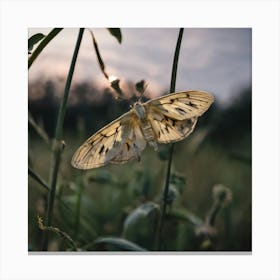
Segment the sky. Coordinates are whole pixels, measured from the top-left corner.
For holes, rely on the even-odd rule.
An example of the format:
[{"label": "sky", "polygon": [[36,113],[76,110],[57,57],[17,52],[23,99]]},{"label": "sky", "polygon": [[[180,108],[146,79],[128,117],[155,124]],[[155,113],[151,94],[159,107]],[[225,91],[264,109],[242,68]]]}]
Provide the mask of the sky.
[{"label": "sky", "polygon": [[[176,91],[189,90],[203,90],[211,92],[219,103],[226,104],[244,88],[251,86],[252,49],[251,42],[251,29],[247,28],[185,28],[183,36],[177,73]],[[101,55],[106,66],[107,74],[118,77],[124,84],[127,80],[135,83],[143,79],[148,83],[147,93],[153,97],[169,92],[173,58],[179,30],[175,28],[121,28],[123,43],[119,44],[106,28],[90,28],[94,34],[100,50]],[[79,30],[75,28],[66,28],[57,35],[38,57],[29,70],[29,82],[39,79],[66,79]],[[73,82],[87,81],[100,87],[109,86],[107,81],[101,72],[99,67],[89,31],[85,30],[73,78]],[[46,35],[52,28],[30,28],[28,37],[39,32]]]}]

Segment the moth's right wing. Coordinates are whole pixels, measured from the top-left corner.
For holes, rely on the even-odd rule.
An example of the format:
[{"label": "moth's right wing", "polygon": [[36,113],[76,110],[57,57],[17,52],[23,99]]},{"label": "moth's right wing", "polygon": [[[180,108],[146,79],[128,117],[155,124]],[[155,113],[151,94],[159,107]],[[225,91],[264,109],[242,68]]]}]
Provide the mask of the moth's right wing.
[{"label": "moth's right wing", "polygon": [[182,92],[173,93],[153,99],[145,103],[144,103],[147,113],[148,119],[154,131],[157,142],[162,143],[168,143],[182,140],[188,136],[193,130],[197,122],[197,118],[203,114],[209,107],[215,98],[210,93],[203,91],[186,91]]},{"label": "moth's right wing", "polygon": [[149,114],[149,121],[152,127],[155,134],[156,141],[160,143],[169,143],[176,142],[182,140],[188,136],[193,130],[197,122],[197,117],[193,117],[188,119],[182,120],[176,120],[168,117],[159,112],[155,112],[157,113]]},{"label": "moth's right wing", "polygon": [[139,155],[146,145],[146,141],[139,125],[139,122],[133,110],[130,111],[101,129],[92,136],[80,147],[78,149],[74,155],[71,162],[72,166],[79,169],[88,169],[95,168],[106,165],[108,163],[123,163],[135,157],[135,158],[139,159]]}]

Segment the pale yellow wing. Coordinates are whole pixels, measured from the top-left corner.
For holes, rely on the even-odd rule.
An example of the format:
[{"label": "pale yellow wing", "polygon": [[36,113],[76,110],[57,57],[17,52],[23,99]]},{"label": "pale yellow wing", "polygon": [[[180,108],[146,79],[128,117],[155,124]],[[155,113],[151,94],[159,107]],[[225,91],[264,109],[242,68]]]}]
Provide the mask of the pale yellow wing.
[{"label": "pale yellow wing", "polygon": [[92,136],[81,146],[78,149],[74,155],[71,162],[72,166],[79,169],[89,169],[103,166],[111,162],[114,163],[123,163],[134,157],[139,159],[139,155],[146,145],[146,141],[140,129],[138,120],[135,115],[135,114],[132,110],[130,111],[101,129]]},{"label": "pale yellow wing", "polygon": [[133,158],[136,158],[139,162],[140,158],[140,152],[145,149],[147,143],[142,131],[140,128],[138,119],[133,119],[131,120],[130,121],[130,129],[126,132],[128,132],[126,136],[126,141],[120,143],[120,147],[115,155],[110,161],[112,163],[124,163]]},{"label": "pale yellow wing", "polygon": [[158,114],[155,118],[155,115],[150,115],[149,120],[156,136],[156,141],[160,143],[167,143],[176,142],[182,140],[188,136],[193,130],[195,126],[197,121],[197,117],[189,118],[191,119],[181,120],[175,120],[170,118],[163,115],[161,119],[158,119],[159,115]]},{"label": "pale yellow wing", "polygon": [[156,113],[158,112],[166,116],[176,120],[183,120],[191,118],[200,116],[207,110],[214,100],[214,97],[210,93],[203,91],[185,91],[183,92],[173,93],[149,101],[144,104],[148,110],[148,114]]},{"label": "pale yellow wing", "polygon": [[147,112],[148,119],[154,131],[155,135],[156,141],[160,143],[167,143],[179,141],[187,137],[193,130],[197,122],[197,118],[203,114],[209,107],[212,103],[214,99],[212,95],[203,91],[186,91],[166,95],[149,101],[144,104]]}]

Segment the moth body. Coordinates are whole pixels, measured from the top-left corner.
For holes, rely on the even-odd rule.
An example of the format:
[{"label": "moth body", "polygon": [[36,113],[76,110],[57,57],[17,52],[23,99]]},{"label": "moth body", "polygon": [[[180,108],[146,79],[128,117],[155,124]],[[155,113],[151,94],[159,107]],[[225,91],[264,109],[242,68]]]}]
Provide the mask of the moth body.
[{"label": "moth body", "polygon": [[149,121],[148,120],[145,106],[141,103],[140,102],[136,102],[134,105],[134,108],[136,115],[139,119],[141,129],[146,140],[149,144],[149,145],[153,147],[155,151],[158,149],[157,143],[155,141],[155,134],[153,129]]},{"label": "moth body", "polygon": [[137,116],[140,120],[143,120],[147,118],[146,110],[142,103],[140,102],[136,102],[133,107]]}]

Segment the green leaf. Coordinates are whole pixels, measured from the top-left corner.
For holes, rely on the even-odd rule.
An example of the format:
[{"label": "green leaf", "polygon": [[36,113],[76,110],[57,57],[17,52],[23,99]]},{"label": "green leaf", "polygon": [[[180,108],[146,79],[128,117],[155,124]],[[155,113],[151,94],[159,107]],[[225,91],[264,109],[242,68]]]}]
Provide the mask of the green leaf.
[{"label": "green leaf", "polygon": [[120,44],[121,44],[122,40],[122,38],[121,29],[119,28],[108,28],[108,30],[112,36],[113,36],[117,39]]},{"label": "green leaf", "polygon": [[153,248],[154,237],[157,223],[159,215],[159,205],[152,202],[147,203],[143,204],[138,207],[131,212],[127,217],[124,223],[123,234],[124,237],[138,244],[147,248]]},{"label": "green leaf", "polygon": [[125,230],[129,228],[130,227],[134,227],[137,223],[141,223],[147,219],[152,215],[153,215],[159,211],[159,205],[152,202],[148,202],[148,203],[143,204],[138,207],[129,214],[124,223],[124,228]]},{"label": "green leaf", "polygon": [[43,38],[38,46],[32,53],[28,59],[28,69],[29,69],[35,60],[42,51],[53,38],[64,28],[54,28],[48,35]]},{"label": "green leaf", "polygon": [[37,33],[35,34],[28,39],[28,51],[31,52],[35,44],[42,40],[45,36],[45,35],[41,33]]},{"label": "green leaf", "polygon": [[105,237],[103,238],[99,238],[95,240],[94,244],[99,248],[105,249],[103,247],[108,248],[109,246],[109,250],[112,251],[145,251],[147,250],[143,248],[132,242],[122,238],[109,237]]}]

